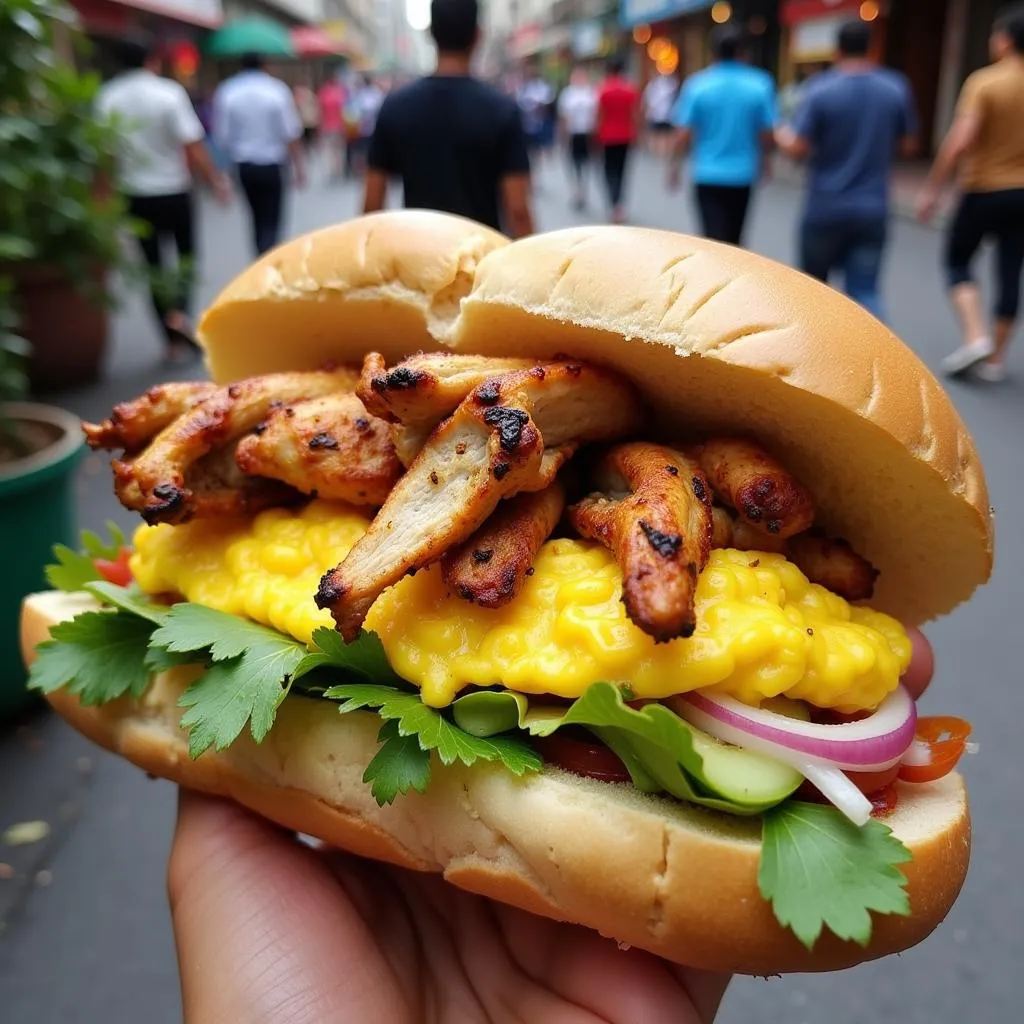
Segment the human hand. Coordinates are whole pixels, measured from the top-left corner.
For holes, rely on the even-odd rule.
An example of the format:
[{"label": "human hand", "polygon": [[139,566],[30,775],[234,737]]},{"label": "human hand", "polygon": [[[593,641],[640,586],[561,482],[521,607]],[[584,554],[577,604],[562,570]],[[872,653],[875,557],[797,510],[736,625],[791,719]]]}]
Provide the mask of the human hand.
[{"label": "human hand", "polygon": [[229,177],[224,174],[220,174],[214,179],[213,186],[213,192],[216,199],[221,205],[227,205],[231,202],[233,193],[231,182]]},{"label": "human hand", "polygon": [[934,215],[937,209],[939,201],[939,192],[935,187],[925,185],[919,193],[915,207],[915,216],[922,223],[928,223]]},{"label": "human hand", "polygon": [[679,189],[681,180],[681,170],[679,162],[672,160],[669,164],[667,178],[667,187],[670,192],[675,192]]},{"label": "human hand", "polygon": [[[584,928],[552,922],[459,890],[439,879],[332,851],[310,849],[280,829],[236,805],[182,790],[168,880],[186,1023],[317,1024],[331,1020],[371,1021],[378,1024],[542,1021],[546,1024],[660,1024],[710,1024],[729,978],[677,966],[635,948],[626,950]],[[928,686],[934,665],[929,644],[917,631],[911,631],[915,655],[903,681],[915,698]]]}]

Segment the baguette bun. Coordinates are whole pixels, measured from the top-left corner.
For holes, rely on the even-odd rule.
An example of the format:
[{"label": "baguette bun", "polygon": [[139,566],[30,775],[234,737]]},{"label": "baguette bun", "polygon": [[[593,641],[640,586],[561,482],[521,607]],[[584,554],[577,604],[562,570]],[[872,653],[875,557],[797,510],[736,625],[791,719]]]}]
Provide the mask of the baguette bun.
[{"label": "baguette bun", "polygon": [[[377,748],[378,717],[358,712],[342,716],[329,703],[295,696],[285,700],[269,737],[258,747],[244,733],[227,751],[190,760],[176,699],[195,675],[180,669],[158,676],[141,701],[124,698],[101,707],[85,707],[64,690],[49,695],[50,702],[80,732],[151,773],[199,790],[228,797],[282,826],[318,837],[333,846],[416,870],[439,872],[455,885],[548,917],[582,924],[623,942],[695,968],[755,974],[835,970],[908,948],[926,937],[946,915],[962,885],[969,857],[970,825],[963,781],[955,773],[937,783],[900,788],[898,810],[886,821],[914,854],[905,866],[912,917],[876,916],[871,944],[865,949],[825,934],[811,954],[777,923],[756,885],[759,841],[756,824],[553,770],[523,780],[490,766],[446,768],[435,762],[428,793],[407,795],[390,806],[378,807],[360,776]],[[85,596],[49,592],[29,596],[24,605],[20,637],[27,662],[55,624],[93,606]]]},{"label": "baguette bun", "polygon": [[651,435],[671,438],[702,430],[749,432],[813,489],[822,526],[868,557],[881,572],[872,605],[913,625],[950,611],[990,576],[994,531],[984,476],[973,442],[943,389],[918,358],[879,321],[841,294],[789,268],[740,249],[669,232],[625,227],[574,228],[509,243],[481,226],[440,214],[397,210],[356,220],[294,240],[266,255],[224,290],[203,318],[199,332],[214,379],[222,381],[273,370],[310,368],[331,360],[356,363],[372,348],[393,360],[421,349],[548,357],[561,353],[615,367],[638,384],[651,411]]}]

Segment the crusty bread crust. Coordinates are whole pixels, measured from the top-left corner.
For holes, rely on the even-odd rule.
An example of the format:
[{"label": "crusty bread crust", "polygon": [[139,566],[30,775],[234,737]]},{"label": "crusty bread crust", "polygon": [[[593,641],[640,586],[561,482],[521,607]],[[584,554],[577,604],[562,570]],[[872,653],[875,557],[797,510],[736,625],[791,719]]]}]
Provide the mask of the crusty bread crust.
[{"label": "crusty bread crust", "polygon": [[315,232],[268,253],[224,290],[203,318],[199,331],[215,380],[321,365],[327,359],[358,364],[371,348],[393,360],[425,348],[509,356],[567,354],[617,368],[639,386],[651,414],[651,439],[675,439],[699,431],[748,432],[772,450],[814,493],[822,527],[847,540],[881,571],[872,605],[914,625],[948,612],[991,575],[993,528],[985,479],[973,442],[945,392],[921,361],[881,323],[845,296],[798,272],[737,248],[670,232],[626,227],[572,228],[511,242],[467,220],[419,211],[389,211]]},{"label": "crusty bread crust", "polygon": [[[945,916],[961,888],[969,859],[970,823],[963,781],[955,773],[938,783],[901,788],[899,808],[887,821],[914,854],[906,866],[912,917],[876,917],[871,944],[866,949],[825,935],[811,954],[778,925],[757,889],[758,825],[553,770],[522,780],[491,766],[445,768],[435,761],[428,793],[399,797],[391,807],[378,807],[360,776],[376,749],[377,717],[360,711],[341,717],[330,703],[297,697],[286,699],[270,734],[259,747],[245,734],[226,751],[189,760],[177,699],[191,678],[184,669],[160,675],[140,702],[125,698],[99,708],[85,707],[63,690],[50,695],[50,702],[77,730],[153,774],[199,790],[227,796],[280,825],[318,837],[337,847],[418,870],[441,872],[452,884],[551,918],[575,922],[680,963],[704,969],[754,974],[836,970],[910,947],[927,936]],[[27,598],[21,620],[22,649],[27,663],[54,624],[91,606],[87,597],[49,592]]]}]

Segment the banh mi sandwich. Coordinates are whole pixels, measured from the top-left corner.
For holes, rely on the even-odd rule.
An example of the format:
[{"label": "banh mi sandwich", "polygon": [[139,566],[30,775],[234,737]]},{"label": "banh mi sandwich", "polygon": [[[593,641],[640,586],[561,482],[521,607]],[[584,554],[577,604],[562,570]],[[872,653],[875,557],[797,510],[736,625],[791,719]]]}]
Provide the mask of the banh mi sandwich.
[{"label": "banh mi sandwich", "polygon": [[88,533],[81,553],[61,547],[48,577],[56,589],[25,600],[22,633],[32,682],[77,729],[155,775],[233,799],[282,825],[358,854],[442,875],[452,884],[698,968],[761,974],[838,969],[909,947],[931,933],[953,904],[967,871],[970,830],[964,783],[953,768],[968,744],[966,721],[920,715],[901,679],[912,657],[908,629],[951,610],[990,576],[993,536],[985,479],[970,437],[935,378],[882,324],[832,289],[754,254],[672,233],[621,227],[564,230],[511,243],[481,226],[439,214],[390,211],[313,233],[270,252],[226,288],[201,320],[200,335],[213,381],[160,385],[84,429],[92,447],[112,451],[116,495],[143,518],[130,549]]}]

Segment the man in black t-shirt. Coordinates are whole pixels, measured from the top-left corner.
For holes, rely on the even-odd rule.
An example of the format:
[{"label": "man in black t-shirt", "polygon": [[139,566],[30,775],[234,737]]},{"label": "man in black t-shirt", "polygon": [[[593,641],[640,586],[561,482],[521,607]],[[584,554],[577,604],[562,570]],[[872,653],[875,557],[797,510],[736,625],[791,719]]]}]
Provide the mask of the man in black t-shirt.
[{"label": "man in black t-shirt", "polygon": [[431,7],[431,32],[438,50],[436,73],[391,93],[381,107],[369,151],[365,188],[364,213],[383,209],[390,175],[402,179],[405,207],[433,209],[463,215],[518,238],[534,231],[529,198],[529,159],[519,112],[514,100],[470,76],[470,62],[479,37],[477,0],[433,0]]}]

